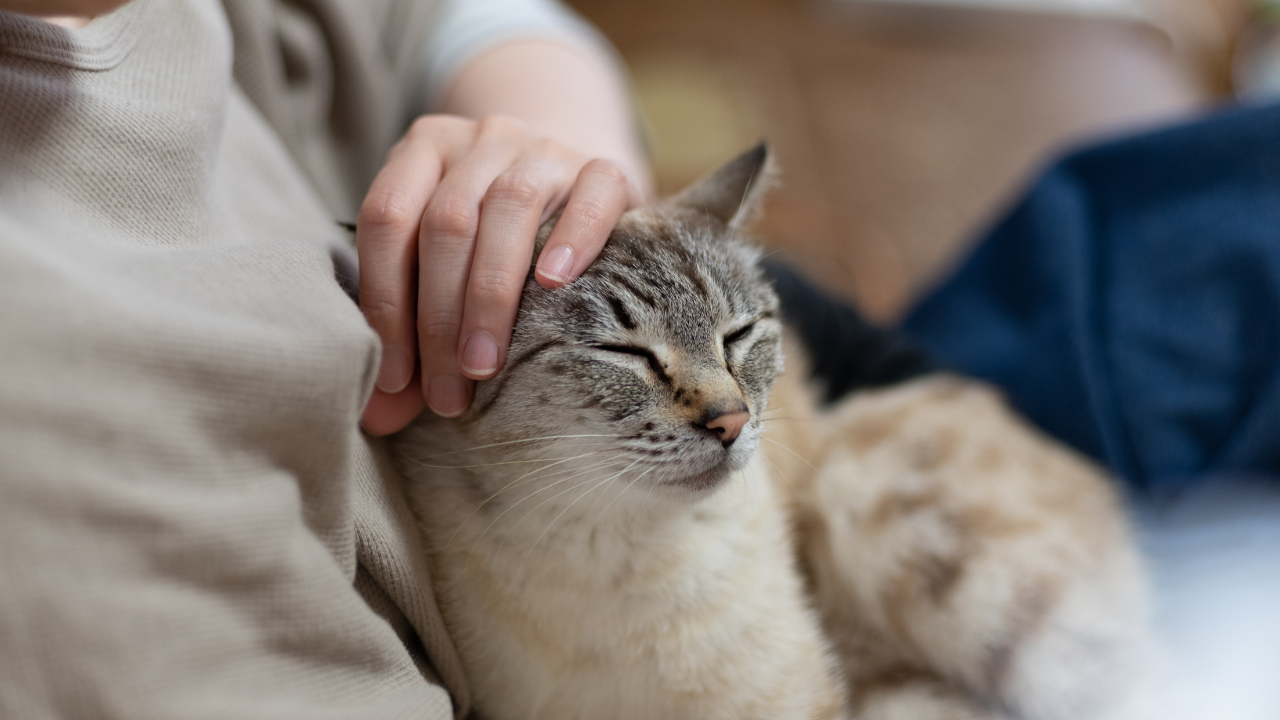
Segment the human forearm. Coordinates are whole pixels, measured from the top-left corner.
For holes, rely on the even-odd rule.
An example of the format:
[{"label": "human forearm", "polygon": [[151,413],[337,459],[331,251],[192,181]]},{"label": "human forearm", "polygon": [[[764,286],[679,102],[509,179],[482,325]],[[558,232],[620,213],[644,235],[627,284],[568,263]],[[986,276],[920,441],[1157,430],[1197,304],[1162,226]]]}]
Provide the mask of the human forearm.
[{"label": "human forearm", "polygon": [[640,146],[625,82],[619,75],[613,62],[604,50],[584,43],[572,43],[549,39],[524,39],[504,43],[484,52],[462,68],[444,94],[443,112],[475,118],[501,114],[525,121],[533,131],[589,156],[611,159],[623,169],[641,198],[651,195],[651,175]]}]

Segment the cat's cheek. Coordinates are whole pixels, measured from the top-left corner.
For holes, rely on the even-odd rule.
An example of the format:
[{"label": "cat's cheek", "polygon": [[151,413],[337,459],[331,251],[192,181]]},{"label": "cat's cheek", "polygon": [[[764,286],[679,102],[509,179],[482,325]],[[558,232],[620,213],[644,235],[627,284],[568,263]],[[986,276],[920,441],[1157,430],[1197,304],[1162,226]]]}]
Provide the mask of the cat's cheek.
[{"label": "cat's cheek", "polygon": [[766,408],[769,392],[781,373],[780,351],[775,351],[776,345],[772,343],[763,343],[758,345],[745,357],[738,373],[739,383],[744,393],[749,397],[754,408]]}]

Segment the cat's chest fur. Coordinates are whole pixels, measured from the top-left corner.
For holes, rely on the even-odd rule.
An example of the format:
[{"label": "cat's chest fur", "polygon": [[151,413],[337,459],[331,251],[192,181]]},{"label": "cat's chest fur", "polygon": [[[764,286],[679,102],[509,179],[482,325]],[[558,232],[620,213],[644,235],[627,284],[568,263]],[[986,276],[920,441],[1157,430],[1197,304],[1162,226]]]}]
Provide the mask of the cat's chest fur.
[{"label": "cat's chest fur", "polygon": [[[434,468],[430,482],[416,483],[412,496],[430,546],[438,598],[484,716],[498,718],[837,718],[844,709],[843,691],[815,614],[809,609],[790,551],[787,522],[770,477],[757,459],[734,477],[721,491],[697,503],[666,499],[605,482],[614,469],[591,469],[586,459],[554,467],[567,481],[549,489],[522,491],[519,482],[535,468],[562,461],[552,460],[468,468]],[[423,429],[412,445],[420,452],[434,433]],[[495,496],[474,514],[476,501]]]}]

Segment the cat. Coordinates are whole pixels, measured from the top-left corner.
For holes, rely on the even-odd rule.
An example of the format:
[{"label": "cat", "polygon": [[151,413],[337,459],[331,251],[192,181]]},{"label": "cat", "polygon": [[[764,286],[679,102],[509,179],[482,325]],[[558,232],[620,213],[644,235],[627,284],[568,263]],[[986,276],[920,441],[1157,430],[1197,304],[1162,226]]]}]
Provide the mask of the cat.
[{"label": "cat", "polygon": [[798,372],[783,374],[783,355],[803,357],[781,322],[778,299],[757,265],[762,253],[738,237],[761,204],[771,163],[763,146],[749,151],[670,200],[624,214],[595,264],[561,291],[543,289],[529,276],[506,364],[497,377],[477,384],[472,408],[454,421],[426,415],[391,440],[429,549],[436,595],[469,679],[477,716],[489,720],[627,720],[980,718],[1099,719],[1137,713],[1148,653],[1145,580],[1117,498],[1103,472],[1019,420],[987,385],[940,373],[862,393],[822,411]]}]

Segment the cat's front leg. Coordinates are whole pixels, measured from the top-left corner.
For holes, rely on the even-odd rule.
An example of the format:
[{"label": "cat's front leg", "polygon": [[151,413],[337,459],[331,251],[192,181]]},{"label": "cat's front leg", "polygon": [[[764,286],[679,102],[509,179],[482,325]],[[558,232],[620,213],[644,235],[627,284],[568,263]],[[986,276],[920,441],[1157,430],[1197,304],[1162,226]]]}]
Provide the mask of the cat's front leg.
[{"label": "cat's front leg", "polygon": [[1007,409],[996,393],[984,386],[950,377],[935,377],[852,399],[828,419],[836,428],[812,492],[812,509],[822,520],[808,538],[810,564],[819,603],[831,631],[878,637],[896,663],[933,673],[993,711],[1024,718],[1063,720],[1133,717],[1137,712],[1149,657],[1144,578],[1121,511],[1107,479],[1090,464],[1036,432]]}]

